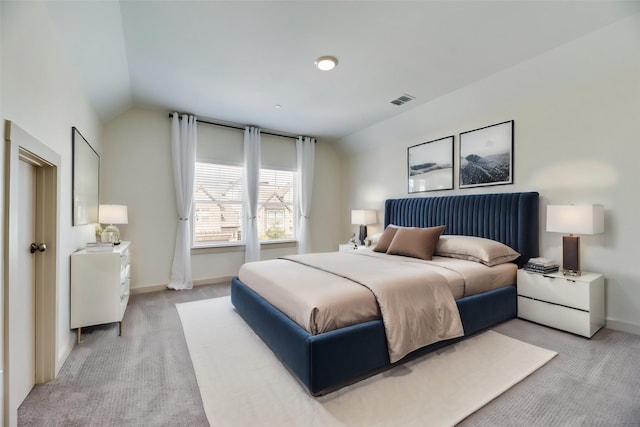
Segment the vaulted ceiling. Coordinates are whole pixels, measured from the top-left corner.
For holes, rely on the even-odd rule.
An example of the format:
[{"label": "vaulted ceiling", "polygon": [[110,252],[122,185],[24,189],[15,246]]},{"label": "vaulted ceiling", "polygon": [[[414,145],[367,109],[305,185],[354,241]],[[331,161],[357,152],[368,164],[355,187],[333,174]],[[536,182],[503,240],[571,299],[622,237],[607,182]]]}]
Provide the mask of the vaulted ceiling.
[{"label": "vaulted ceiling", "polygon": [[[192,113],[201,117],[334,140],[394,116],[581,37],[640,11],[640,2],[630,1],[213,1],[55,1],[46,4],[91,103],[105,123],[133,106]],[[340,62],[332,72],[321,72],[314,67],[314,60],[321,55],[334,55]],[[406,93],[416,98],[399,107],[390,102]]]}]

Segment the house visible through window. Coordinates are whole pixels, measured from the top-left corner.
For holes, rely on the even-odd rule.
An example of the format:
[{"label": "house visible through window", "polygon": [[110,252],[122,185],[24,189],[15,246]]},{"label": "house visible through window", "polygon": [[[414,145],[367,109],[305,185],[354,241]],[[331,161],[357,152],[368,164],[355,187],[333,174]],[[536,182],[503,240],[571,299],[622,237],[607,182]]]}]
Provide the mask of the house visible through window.
[{"label": "house visible through window", "polygon": [[[243,186],[242,167],[199,162],[196,162],[194,185],[194,207],[193,246],[210,246],[243,241],[242,224],[244,202],[243,197]],[[295,172],[269,169],[260,169],[258,217],[258,235],[260,241],[295,240],[295,216],[294,204]]]}]

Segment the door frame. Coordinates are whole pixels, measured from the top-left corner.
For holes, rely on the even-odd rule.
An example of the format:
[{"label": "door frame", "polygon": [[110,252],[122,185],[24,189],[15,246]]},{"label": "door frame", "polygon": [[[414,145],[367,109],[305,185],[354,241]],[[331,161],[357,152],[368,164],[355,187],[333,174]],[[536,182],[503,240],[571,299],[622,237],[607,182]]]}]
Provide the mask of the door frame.
[{"label": "door frame", "polygon": [[11,362],[7,343],[12,332],[10,322],[10,310],[17,308],[11,306],[11,283],[17,283],[18,250],[17,246],[19,181],[18,176],[19,161],[25,161],[36,166],[36,203],[38,207],[35,217],[37,242],[46,242],[48,250],[36,256],[35,295],[35,364],[35,385],[54,379],[56,375],[57,296],[58,282],[59,202],[59,182],[60,156],[14,123],[5,119],[5,197],[4,252],[3,339],[4,383],[3,387],[4,425],[15,425],[17,414],[17,408],[21,402],[15,402],[10,395],[11,373]]}]

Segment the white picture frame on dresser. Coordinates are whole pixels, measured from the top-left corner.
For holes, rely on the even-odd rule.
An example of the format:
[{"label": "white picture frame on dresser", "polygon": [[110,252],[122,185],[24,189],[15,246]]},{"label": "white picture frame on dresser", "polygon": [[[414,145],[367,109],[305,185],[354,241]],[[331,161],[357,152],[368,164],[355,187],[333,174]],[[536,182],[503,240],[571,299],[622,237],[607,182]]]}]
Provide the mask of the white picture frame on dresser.
[{"label": "white picture frame on dresser", "polygon": [[71,286],[70,309],[70,329],[77,329],[77,340],[81,342],[82,327],[118,322],[118,334],[122,335],[122,321],[129,300],[130,290],[130,242],[122,242],[118,245],[115,245],[111,251],[102,251],[92,252],[84,249],[71,254]]},{"label": "white picture frame on dresser", "polygon": [[517,273],[518,307],[518,317],[589,338],[605,325],[605,295],[604,278],[603,274],[584,272],[579,276],[566,276],[559,272],[548,274],[533,273],[520,268]]}]

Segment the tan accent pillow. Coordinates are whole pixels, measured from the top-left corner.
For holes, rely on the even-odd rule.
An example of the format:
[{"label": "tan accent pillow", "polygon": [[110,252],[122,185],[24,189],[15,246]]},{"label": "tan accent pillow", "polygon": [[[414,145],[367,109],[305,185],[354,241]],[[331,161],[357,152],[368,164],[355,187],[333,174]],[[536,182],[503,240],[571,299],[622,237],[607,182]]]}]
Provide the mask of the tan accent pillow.
[{"label": "tan accent pillow", "polygon": [[437,243],[440,236],[444,230],[446,226],[436,226],[438,227],[420,228],[402,228],[398,229],[387,251],[387,254],[400,255],[427,260],[431,260]]},{"label": "tan accent pillow", "polygon": [[390,224],[383,232],[378,239],[376,246],[373,249],[373,251],[380,252],[387,252],[387,250],[396,233],[399,228],[397,226]]},{"label": "tan accent pillow", "polygon": [[520,254],[508,246],[494,240],[470,236],[458,236],[449,235],[441,237],[436,246],[434,255],[474,261],[490,266],[494,266],[500,264],[512,261],[518,258]]}]

